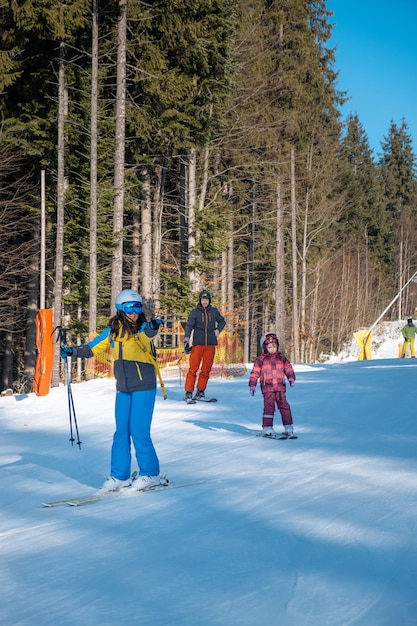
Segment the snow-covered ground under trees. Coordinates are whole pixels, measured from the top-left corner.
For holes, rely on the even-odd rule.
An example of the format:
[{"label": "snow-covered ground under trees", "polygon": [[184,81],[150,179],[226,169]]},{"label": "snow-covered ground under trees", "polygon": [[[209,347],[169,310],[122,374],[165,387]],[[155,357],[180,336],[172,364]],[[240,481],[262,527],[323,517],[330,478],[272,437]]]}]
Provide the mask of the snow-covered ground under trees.
[{"label": "snow-covered ground under trees", "polygon": [[328,363],[296,367],[297,383],[288,393],[299,439],[283,441],[257,438],[263,401],[259,389],[253,399],[248,392],[248,374],[238,379],[211,379],[208,391],[219,399],[217,404],[185,405],[179,379],[166,379],[167,401],[158,393],[152,434],[162,467],[174,484],[202,481],[192,486],[133,496],[119,495],[86,507],[42,508],[43,501],[93,492],[108,475],[113,426],[114,380],[97,380],[72,386],[82,449],[69,443],[67,390],[63,385],[44,397],[28,396],[0,397],[0,556],[0,625],[9,626],[417,626],[417,360],[397,358],[401,323],[384,327],[370,361],[355,361],[354,351]]}]

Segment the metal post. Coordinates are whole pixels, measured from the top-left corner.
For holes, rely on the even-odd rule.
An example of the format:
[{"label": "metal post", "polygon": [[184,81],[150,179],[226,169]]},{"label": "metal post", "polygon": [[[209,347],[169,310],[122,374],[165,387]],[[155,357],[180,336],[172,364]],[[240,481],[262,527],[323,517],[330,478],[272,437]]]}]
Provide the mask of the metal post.
[{"label": "metal post", "polygon": [[45,257],[46,237],[45,233],[46,229],[45,221],[46,223],[45,198],[45,170],[41,170],[41,233],[40,256],[40,308],[41,310],[45,308]]}]

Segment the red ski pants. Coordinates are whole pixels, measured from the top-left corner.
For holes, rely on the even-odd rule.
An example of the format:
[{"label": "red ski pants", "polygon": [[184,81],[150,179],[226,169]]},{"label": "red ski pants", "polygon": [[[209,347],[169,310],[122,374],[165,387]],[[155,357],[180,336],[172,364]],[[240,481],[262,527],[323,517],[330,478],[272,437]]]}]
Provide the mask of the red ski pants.
[{"label": "red ski pants", "polygon": [[293,424],[291,409],[286,397],[285,390],[277,391],[262,390],[264,402],[263,426],[273,426],[273,419],[275,411],[275,403],[280,411],[283,426]]},{"label": "red ski pants", "polygon": [[202,390],[206,389],[214,359],[216,346],[206,346],[194,345],[192,349],[189,360],[189,370],[186,377],[185,386],[185,391],[193,392],[194,390],[197,374],[201,363],[201,369],[198,378],[197,385],[197,389]]}]

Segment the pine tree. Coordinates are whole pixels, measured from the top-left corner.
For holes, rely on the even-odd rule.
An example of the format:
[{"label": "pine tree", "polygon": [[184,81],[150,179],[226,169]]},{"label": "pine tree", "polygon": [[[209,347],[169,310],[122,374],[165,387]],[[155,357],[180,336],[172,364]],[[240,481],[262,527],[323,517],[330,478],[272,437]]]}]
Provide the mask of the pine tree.
[{"label": "pine tree", "polygon": [[[387,222],[390,227],[387,231],[386,242],[386,258],[387,270],[393,281],[392,290],[397,292],[408,278],[417,261],[415,225],[417,216],[417,198],[416,161],[407,125],[404,119],[399,127],[392,121],[388,134],[382,144],[383,153],[379,162],[381,184],[383,191],[383,206]],[[403,301],[401,296],[398,303],[398,316],[403,317]]]},{"label": "pine tree", "polygon": [[[158,224],[174,226],[175,237],[171,238],[166,251],[174,248],[176,255],[182,248],[178,277],[178,288],[172,294],[175,303],[183,281],[197,271],[199,240],[193,246],[196,230],[204,236],[204,215],[199,214],[200,200],[204,187],[199,160],[217,130],[222,98],[229,88],[231,35],[233,31],[234,3],[229,0],[221,1],[194,0],[193,2],[147,2],[140,6],[140,18],[136,28],[131,28],[132,37],[129,43],[129,67],[131,71],[128,77],[129,107],[127,114],[128,124],[128,160],[144,173],[151,186],[151,200],[157,209],[154,215],[152,250],[158,249]],[[143,216],[147,214],[146,203],[149,193],[142,197]],[[164,201],[178,207],[176,217]],[[135,24],[135,6],[131,7],[130,20]],[[162,262],[170,262],[171,254],[165,254]],[[159,299],[159,293],[149,294]],[[156,258],[152,251],[147,257]]]}]

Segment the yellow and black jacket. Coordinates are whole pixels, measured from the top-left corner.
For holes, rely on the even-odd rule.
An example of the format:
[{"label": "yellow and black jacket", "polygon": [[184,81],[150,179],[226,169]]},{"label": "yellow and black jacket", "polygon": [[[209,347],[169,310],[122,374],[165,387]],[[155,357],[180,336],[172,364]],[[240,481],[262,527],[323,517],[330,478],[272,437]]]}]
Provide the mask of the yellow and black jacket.
[{"label": "yellow and black jacket", "polygon": [[156,381],[154,348],[152,339],[157,334],[157,330],[151,329],[148,323],[144,323],[137,334],[130,335],[124,331],[120,324],[117,336],[111,333],[110,327],[106,328],[95,338],[86,344],[73,348],[73,356],[77,358],[89,358],[97,355],[110,347],[114,363],[114,370],[117,386],[117,391],[124,392],[142,391],[156,388]]}]

